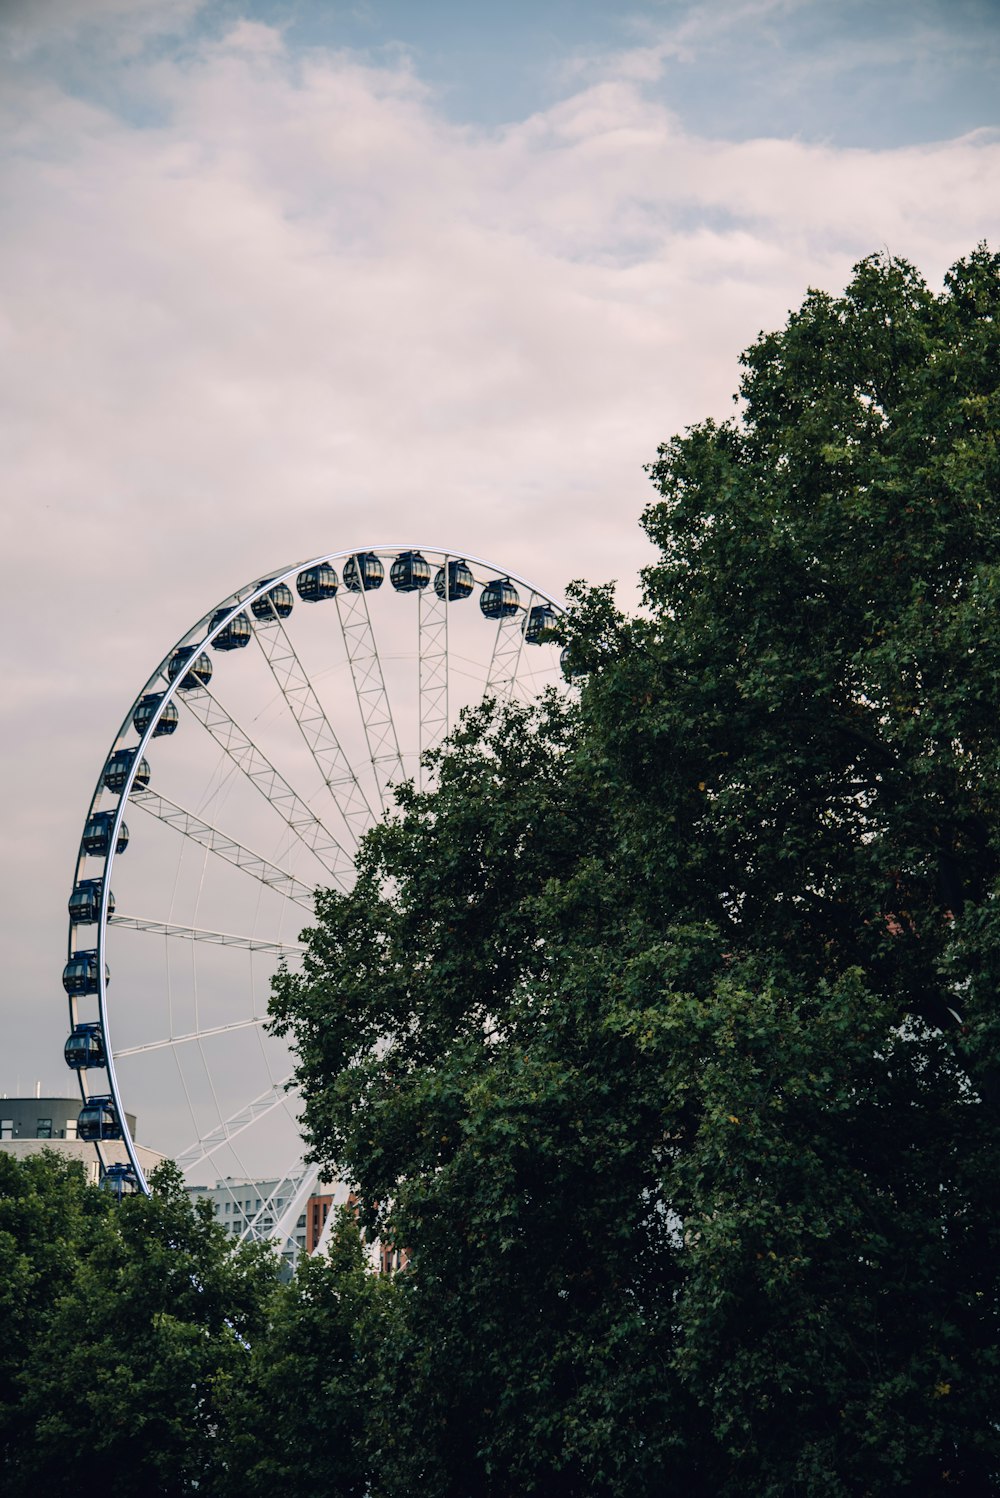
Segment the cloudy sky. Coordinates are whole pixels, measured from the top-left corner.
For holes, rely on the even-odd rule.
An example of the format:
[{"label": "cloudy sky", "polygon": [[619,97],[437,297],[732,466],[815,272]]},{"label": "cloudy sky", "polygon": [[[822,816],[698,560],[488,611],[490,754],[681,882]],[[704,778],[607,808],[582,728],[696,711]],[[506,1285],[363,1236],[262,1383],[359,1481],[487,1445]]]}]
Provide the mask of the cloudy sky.
[{"label": "cloudy sky", "polygon": [[838,291],[861,255],[883,249],[915,261],[932,284],[981,238],[1000,244],[1000,4],[995,0],[546,0],[344,0],[0,0],[0,444],[4,484],[6,769],[2,1090],[62,1090],[64,912],[83,815],[106,750],[135,692],[171,643],[223,595],[280,564],[341,547],[412,538],[494,558],[557,593],[570,577],[619,578],[627,598],[647,551],[636,526],[656,445],[689,422],[730,411],[739,353],[762,329],[779,326],[810,285]]}]

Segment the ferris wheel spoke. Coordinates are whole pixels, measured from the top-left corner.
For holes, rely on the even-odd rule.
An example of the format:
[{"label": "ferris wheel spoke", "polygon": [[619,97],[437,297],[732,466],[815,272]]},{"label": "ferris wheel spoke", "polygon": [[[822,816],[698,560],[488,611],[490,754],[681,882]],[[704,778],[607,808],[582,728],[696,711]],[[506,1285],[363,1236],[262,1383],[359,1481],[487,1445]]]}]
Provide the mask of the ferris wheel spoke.
[{"label": "ferris wheel spoke", "polygon": [[[292,1178],[286,1177],[278,1183],[247,1225],[242,1236],[246,1239],[269,1238],[282,1247],[289,1242],[294,1243],[297,1220],[306,1209],[309,1197],[313,1195],[319,1180],[319,1166],[309,1164],[299,1176]],[[276,1205],[280,1197],[284,1200],[279,1214],[276,1218]],[[290,1184],[292,1188],[290,1197],[285,1195],[286,1189]]]},{"label": "ferris wheel spoke", "polygon": [[183,1170],[189,1170],[207,1159],[219,1149],[228,1144],[261,1119],[286,1103],[286,1090],[291,1074],[271,1086],[237,1112],[222,1122],[202,1138],[194,1142],[176,1156],[176,1163]]},{"label": "ferris wheel spoke", "polygon": [[355,592],[338,592],[336,599],[345,646],[373,773],[383,805],[388,805],[388,788],[393,778],[403,778],[405,773],[395,724],[385,686],[381,662],[369,613],[366,589],[362,586]]},{"label": "ferris wheel spoke", "polygon": [[253,878],[285,896],[311,913],[314,907],[314,890],[285,870],[247,848],[228,835],[165,797],[147,790],[134,791],[129,799],[129,806],[137,805],[156,818]]},{"label": "ferris wheel spoke", "polygon": [[[512,697],[523,646],[522,613],[519,607],[515,612],[498,620],[485,691],[485,695],[506,701]],[[530,599],[533,603],[535,596],[533,592]]]},{"label": "ferris wheel spoke", "polygon": [[201,928],[178,925],[115,913],[108,918],[108,924],[137,931],[224,946],[238,948],[252,952],[272,953],[281,956],[301,955],[306,949],[301,944],[261,939]]},{"label": "ferris wheel spoke", "polygon": [[313,854],[343,891],[349,890],[353,868],[353,859],[308,805],[293,789],[261,750],[203,684],[186,694],[184,700],[187,707],[264,799],[283,819],[291,831]]},{"label": "ferris wheel spoke", "polygon": [[267,1024],[267,1016],[254,1016],[246,1019],[219,1026],[199,1029],[179,1035],[148,1042],[134,1046],[114,1049],[116,1060],[127,1057],[175,1047],[232,1032],[252,1028],[259,1028]]},{"label": "ferris wheel spoke", "polygon": [[346,756],[271,600],[266,598],[271,614],[257,622],[254,635],[294,720],[355,843],[376,815]]},{"label": "ferris wheel spoke", "polygon": [[[419,714],[419,784],[423,790],[426,773],[422,756],[441,745],[448,732],[449,724],[448,682],[448,606],[446,585],[440,595],[433,589],[424,589],[418,594]],[[446,556],[443,563],[444,574],[447,579],[449,560]]]}]

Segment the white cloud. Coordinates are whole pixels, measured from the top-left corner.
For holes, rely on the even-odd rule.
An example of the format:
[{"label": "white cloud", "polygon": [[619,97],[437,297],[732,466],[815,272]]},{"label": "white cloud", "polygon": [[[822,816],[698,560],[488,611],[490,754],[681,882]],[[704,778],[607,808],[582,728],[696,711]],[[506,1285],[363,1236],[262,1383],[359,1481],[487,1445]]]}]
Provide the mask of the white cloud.
[{"label": "white cloud", "polygon": [[[8,708],[17,733],[7,736],[8,866],[24,870],[8,912],[21,937],[6,969],[29,1049],[45,1010],[44,1047],[58,1046],[62,891],[97,767],[132,694],[162,650],[216,599],[271,565],[339,546],[414,533],[496,558],[556,590],[572,575],[631,578],[646,554],[635,520],[649,490],[640,466],[684,423],[729,411],[739,352],[762,328],[779,325],[810,283],[838,290],[857,257],[883,246],[916,262],[932,280],[984,236],[999,237],[1000,142],[989,133],[918,149],[846,152],[791,140],[710,141],[692,136],[641,88],[642,68],[616,68],[546,111],[496,133],[446,124],[425,87],[406,67],[375,69],[346,54],[290,54],[279,30],[243,21],[221,40],[190,38],[185,52],[131,63],[129,86],[159,123],[137,125],[62,90],[27,67],[9,68],[0,96],[5,229],[0,244],[2,402],[5,414]],[[105,12],[139,30],[163,10],[105,0]],[[46,24],[70,26],[74,7],[51,2]]]}]

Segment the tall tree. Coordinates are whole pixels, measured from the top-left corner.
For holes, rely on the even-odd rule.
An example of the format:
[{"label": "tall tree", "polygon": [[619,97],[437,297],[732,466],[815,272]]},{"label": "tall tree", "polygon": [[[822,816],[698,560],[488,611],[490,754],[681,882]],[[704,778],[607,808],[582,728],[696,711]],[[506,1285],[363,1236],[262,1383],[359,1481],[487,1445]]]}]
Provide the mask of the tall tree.
[{"label": "tall tree", "polygon": [[577,588],[567,634],[579,699],[472,715],[439,762],[435,792],[400,791],[398,817],[369,834],[352,894],[322,896],[302,975],[280,977],[272,1004],[276,1029],[294,1038],[315,1156],[358,1182],[369,1224],[412,1249],[383,1373],[394,1411],[379,1452],[386,1491],[448,1495],[545,1493],[980,1493],[1000,1488],[997,1157],[1000,820],[1000,422],[1000,258],[980,247],[933,294],[909,265],[879,256],[861,263],[842,298],[812,292],[785,328],[748,350],[737,418],[696,427],[662,448],[651,472],[660,494],[643,519],[660,559],[646,572],[644,617],[622,619],[606,589]]}]

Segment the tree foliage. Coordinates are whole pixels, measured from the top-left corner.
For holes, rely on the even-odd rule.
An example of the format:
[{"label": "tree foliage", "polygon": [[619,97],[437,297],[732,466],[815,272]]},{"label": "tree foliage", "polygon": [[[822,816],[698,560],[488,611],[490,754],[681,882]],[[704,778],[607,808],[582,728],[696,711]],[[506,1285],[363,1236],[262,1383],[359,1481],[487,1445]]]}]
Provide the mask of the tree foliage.
[{"label": "tree foliage", "polygon": [[381,1366],[392,1414],[380,1436],[378,1469],[387,1492],[468,1495],[700,1492],[718,1494],[980,1493],[998,1488],[997,1215],[1000,787],[1000,459],[997,454],[1000,260],[982,247],[951,271],[939,296],[903,261],[865,260],[842,298],[812,292],[782,332],[761,337],[745,356],[738,415],[698,426],[663,447],[650,472],[659,492],[643,520],[659,556],[645,574],[643,616],[621,617],[608,590],[578,587],[566,629],[571,662],[585,676],[576,699],[472,714],[438,763],[435,791],[400,790],[399,815],[368,835],[353,893],[322,895],[302,974],[277,981],[275,1028],[294,1037],[315,1155],[358,1182],[369,1225],[411,1248]]}]

